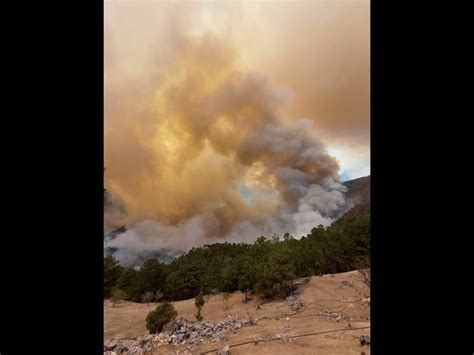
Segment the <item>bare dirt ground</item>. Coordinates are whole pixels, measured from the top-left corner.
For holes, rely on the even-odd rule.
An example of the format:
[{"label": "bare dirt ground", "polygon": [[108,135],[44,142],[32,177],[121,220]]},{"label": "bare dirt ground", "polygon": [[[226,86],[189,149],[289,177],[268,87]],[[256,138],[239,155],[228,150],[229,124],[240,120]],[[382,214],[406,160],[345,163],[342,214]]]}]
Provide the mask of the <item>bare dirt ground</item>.
[{"label": "bare dirt ground", "polygon": [[[293,311],[284,300],[266,302],[253,296],[251,301],[244,303],[244,294],[237,292],[230,295],[227,310],[225,310],[222,294],[208,296],[202,313],[205,320],[218,321],[230,316],[238,318],[256,320],[256,325],[246,326],[233,333],[227,334],[227,340],[214,341],[187,349],[187,345],[162,345],[155,348],[148,354],[198,354],[208,352],[215,354],[217,349],[229,345],[231,354],[332,354],[370,354],[370,346],[360,346],[359,337],[364,334],[370,335],[370,307],[363,299],[370,297],[370,292],[357,270],[345,273],[310,277],[306,280],[299,280],[300,289],[298,296],[306,305],[298,311]],[[157,306],[125,302],[114,306],[107,300],[104,305],[105,318],[104,333],[106,340],[118,336],[137,336],[147,334],[145,323],[146,314]],[[195,320],[195,312],[194,299],[174,302],[177,313],[189,320]],[[314,333],[327,332],[327,333],[292,338],[288,343],[277,338],[277,334],[288,333],[290,337]],[[333,319],[326,314],[333,311]],[[233,347],[235,345],[244,342],[250,343]],[[342,331],[326,332],[338,329]],[[344,317],[338,320],[339,316]]]}]

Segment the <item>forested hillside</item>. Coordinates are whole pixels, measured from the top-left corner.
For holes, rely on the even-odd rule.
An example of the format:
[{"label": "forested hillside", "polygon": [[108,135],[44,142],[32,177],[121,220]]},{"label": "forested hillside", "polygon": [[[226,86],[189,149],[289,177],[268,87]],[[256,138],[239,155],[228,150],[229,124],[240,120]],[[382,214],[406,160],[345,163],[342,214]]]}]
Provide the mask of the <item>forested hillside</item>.
[{"label": "forested hillside", "polygon": [[201,291],[206,294],[217,292],[229,292],[239,290],[245,294],[258,293],[269,298],[287,295],[291,291],[293,278],[322,274],[343,272],[369,266],[368,262],[370,253],[370,210],[355,216],[347,215],[326,228],[319,226],[313,229],[310,234],[298,240],[286,233],[281,239],[276,237],[270,240],[262,236],[253,244],[242,244],[219,243],[193,249],[166,265],[153,258],[147,259],[139,269],[122,267],[114,257],[109,255],[105,258],[104,287],[104,298],[120,294],[125,299],[137,302],[162,299],[173,300],[181,300],[194,297]]}]

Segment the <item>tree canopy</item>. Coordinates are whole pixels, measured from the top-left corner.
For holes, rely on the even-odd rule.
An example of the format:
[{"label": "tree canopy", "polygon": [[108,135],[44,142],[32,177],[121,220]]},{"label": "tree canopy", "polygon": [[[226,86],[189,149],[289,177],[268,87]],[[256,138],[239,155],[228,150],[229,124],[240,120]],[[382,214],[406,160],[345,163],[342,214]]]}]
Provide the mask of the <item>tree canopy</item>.
[{"label": "tree canopy", "polygon": [[253,244],[219,243],[192,249],[166,266],[155,259],[147,259],[139,270],[124,268],[110,255],[104,259],[104,295],[109,298],[111,290],[116,287],[125,292],[128,300],[139,302],[143,300],[143,295],[148,292],[160,292],[165,300],[180,300],[194,298],[202,291],[204,293],[241,291],[247,297],[248,293],[258,293],[269,298],[283,296],[291,291],[293,278],[330,273],[344,272],[369,265],[361,265],[361,260],[368,264],[370,252],[370,211],[362,215],[341,218],[328,227],[318,226],[312,229],[311,233],[298,239],[286,233],[281,239],[276,236],[270,239],[261,236]]}]

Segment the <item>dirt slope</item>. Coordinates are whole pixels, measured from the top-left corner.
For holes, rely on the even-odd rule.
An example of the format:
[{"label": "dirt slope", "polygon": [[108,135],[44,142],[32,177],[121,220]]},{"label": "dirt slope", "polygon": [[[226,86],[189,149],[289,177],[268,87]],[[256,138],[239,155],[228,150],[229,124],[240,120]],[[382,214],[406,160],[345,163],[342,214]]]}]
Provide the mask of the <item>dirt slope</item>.
[{"label": "dirt slope", "polygon": [[[369,297],[369,290],[358,273],[354,271],[345,273],[309,278],[309,282],[299,281],[300,287],[299,297],[304,301],[305,305],[300,311],[293,311],[284,300],[265,303],[255,297],[247,303],[243,303],[244,295],[238,292],[231,295],[228,301],[228,309],[224,310],[222,294],[208,296],[203,311],[204,318],[213,321],[221,320],[229,316],[257,320],[256,325],[246,326],[234,333],[228,335],[226,340],[211,342],[190,348],[185,345],[163,345],[155,348],[152,354],[191,354],[197,354],[230,345],[231,354],[353,354],[370,353],[370,347],[362,347],[357,339],[363,334],[370,335],[370,329],[348,330],[295,338],[288,342],[280,340],[267,341],[282,333],[287,333],[292,336],[338,329],[370,327],[370,307],[362,299]],[[154,309],[155,305],[147,305],[125,302],[114,307],[107,300],[104,305],[105,315],[105,340],[118,336],[137,336],[146,334],[145,319],[148,312]],[[193,299],[173,303],[178,313],[189,320],[194,320],[195,308]],[[343,316],[345,318],[338,321],[327,316],[327,312],[336,312],[333,317]],[[247,341],[252,343],[235,347],[231,346]]]}]

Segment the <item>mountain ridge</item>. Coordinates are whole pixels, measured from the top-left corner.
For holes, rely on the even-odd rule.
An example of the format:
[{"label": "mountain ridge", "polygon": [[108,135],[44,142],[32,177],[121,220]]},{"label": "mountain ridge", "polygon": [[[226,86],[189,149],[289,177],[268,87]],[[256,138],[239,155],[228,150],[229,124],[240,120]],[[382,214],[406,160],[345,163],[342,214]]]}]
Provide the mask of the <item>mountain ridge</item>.
[{"label": "mountain ridge", "polygon": [[348,206],[350,206],[348,210],[342,217],[352,217],[360,215],[366,213],[370,211],[370,175],[367,176],[362,177],[344,182],[342,184],[349,189],[348,190],[345,195]]}]

